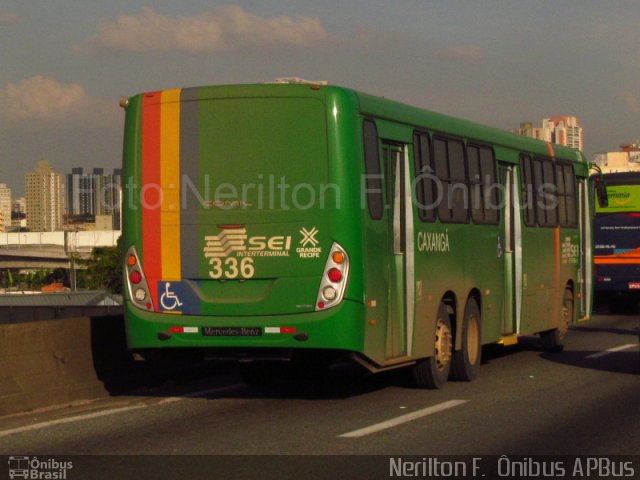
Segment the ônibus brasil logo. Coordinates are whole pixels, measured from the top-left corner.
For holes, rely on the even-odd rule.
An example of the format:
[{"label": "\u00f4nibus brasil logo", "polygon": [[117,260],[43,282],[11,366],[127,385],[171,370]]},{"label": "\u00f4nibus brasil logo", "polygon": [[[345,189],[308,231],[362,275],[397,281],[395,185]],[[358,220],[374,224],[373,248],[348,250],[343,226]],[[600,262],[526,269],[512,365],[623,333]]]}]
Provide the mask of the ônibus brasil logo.
[{"label": "\u00f4nibus brasil logo", "polygon": [[40,459],[38,457],[20,456],[10,456],[8,460],[9,476],[10,479],[20,478],[27,479],[40,479],[63,480],[67,479],[67,472],[73,468],[73,462],[67,461],[60,461],[52,458]]}]

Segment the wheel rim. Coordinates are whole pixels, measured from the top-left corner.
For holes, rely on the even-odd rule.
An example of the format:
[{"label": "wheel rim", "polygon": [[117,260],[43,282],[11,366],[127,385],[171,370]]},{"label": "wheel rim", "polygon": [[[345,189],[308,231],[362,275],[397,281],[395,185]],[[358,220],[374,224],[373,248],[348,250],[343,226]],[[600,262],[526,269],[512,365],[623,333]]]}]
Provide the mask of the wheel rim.
[{"label": "wheel rim", "polygon": [[468,359],[470,364],[474,366],[477,362],[479,353],[479,335],[478,320],[475,315],[470,317],[467,327],[467,337],[466,339],[467,343]]},{"label": "wheel rim", "polygon": [[452,340],[451,329],[445,322],[440,319],[439,318],[436,326],[435,353],[436,365],[438,370],[442,370],[449,364],[452,354]]},{"label": "wheel rim", "polygon": [[562,312],[562,316],[560,324],[558,328],[558,333],[562,339],[567,333],[569,328],[569,324],[571,320],[570,317],[572,313],[572,298],[565,293],[565,296],[563,300]]}]

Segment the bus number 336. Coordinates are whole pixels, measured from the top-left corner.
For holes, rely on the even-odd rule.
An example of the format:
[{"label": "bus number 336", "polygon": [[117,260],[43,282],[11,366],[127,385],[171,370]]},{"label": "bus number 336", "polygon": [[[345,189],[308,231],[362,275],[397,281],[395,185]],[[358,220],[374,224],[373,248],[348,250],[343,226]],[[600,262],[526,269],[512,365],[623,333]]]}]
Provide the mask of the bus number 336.
[{"label": "bus number 336", "polygon": [[231,257],[224,260],[220,258],[211,258],[210,261],[211,269],[209,272],[209,276],[213,279],[218,279],[222,278],[233,279],[240,277],[246,279],[253,278],[255,271],[254,263],[252,258],[244,258],[239,262],[237,258]]}]

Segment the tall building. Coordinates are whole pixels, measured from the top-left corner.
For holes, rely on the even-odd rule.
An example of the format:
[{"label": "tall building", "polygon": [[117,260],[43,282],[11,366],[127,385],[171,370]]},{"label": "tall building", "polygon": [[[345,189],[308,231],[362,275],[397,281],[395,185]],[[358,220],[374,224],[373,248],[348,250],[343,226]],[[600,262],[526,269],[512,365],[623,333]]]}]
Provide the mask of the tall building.
[{"label": "tall building", "polygon": [[26,197],[20,197],[13,199],[12,203],[11,224],[11,229],[19,231],[27,227],[26,222]]},{"label": "tall building", "polygon": [[520,128],[510,129],[509,131],[517,134],[541,140],[544,140],[544,133],[542,129],[534,127],[532,122],[524,122],[520,124]]},{"label": "tall building", "polygon": [[19,197],[12,200],[12,213],[17,213],[26,214],[26,198],[24,197]]},{"label": "tall building", "polygon": [[542,124],[542,129],[544,132],[545,140],[557,144],[571,147],[581,151],[583,150],[583,130],[577,117],[571,116],[554,116],[552,117],[543,119]]},{"label": "tall building", "polygon": [[122,169],[115,168],[112,175],[109,175],[109,180],[105,185],[103,196],[104,202],[106,209],[105,213],[112,215],[113,219],[113,230],[121,230],[121,214],[122,192]]},{"label": "tall building", "polygon": [[25,179],[27,226],[31,231],[54,231],[61,230],[65,199],[63,175],[54,171],[48,161],[41,160],[35,170],[26,174]]},{"label": "tall building", "polygon": [[513,133],[530,137],[557,144],[571,147],[583,151],[583,130],[577,117],[569,116],[553,116],[553,117],[542,119],[542,128],[534,127],[532,122],[525,122],[521,123],[519,128],[508,129]]},{"label": "tall building", "polygon": [[92,173],[84,173],[82,168],[72,168],[72,173],[67,175],[67,215],[73,216],[82,215],[89,215],[94,216],[111,215],[114,230],[120,230],[120,207],[122,191],[121,169],[114,169],[113,174],[105,174],[104,168],[94,168]]},{"label": "tall building", "polygon": [[92,175],[83,174],[83,168],[72,168],[72,173],[67,175],[66,186],[66,213],[71,216],[84,215],[94,215],[95,206],[94,205],[95,198]]},{"label": "tall building", "polygon": [[0,183],[0,214],[1,218],[0,223],[0,231],[7,231],[11,226],[12,200],[11,195],[11,190],[5,183]]}]

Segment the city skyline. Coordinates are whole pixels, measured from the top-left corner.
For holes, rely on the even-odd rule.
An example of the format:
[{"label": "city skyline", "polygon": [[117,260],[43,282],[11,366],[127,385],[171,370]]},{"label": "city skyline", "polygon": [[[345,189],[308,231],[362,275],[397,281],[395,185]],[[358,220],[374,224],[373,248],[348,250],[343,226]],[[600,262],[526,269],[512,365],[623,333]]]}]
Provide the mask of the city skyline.
[{"label": "city skyline", "polygon": [[0,6],[0,31],[3,35],[2,69],[0,76],[0,181],[11,186],[14,196],[24,195],[22,177],[43,158],[64,173],[74,166],[116,168],[120,167],[124,117],[117,98],[151,90],[209,84],[268,82],[285,75],[319,79],[507,130],[524,119],[538,119],[558,115],[579,117],[585,132],[585,155],[614,150],[621,144],[639,140],[640,100],[637,91],[640,5],[631,1],[605,2],[569,0],[561,3],[515,2],[506,6],[496,2],[418,2],[410,0],[395,4],[381,1],[329,2],[324,3],[241,0],[227,3],[192,0],[175,5],[170,2],[87,2],[79,9],[75,3],[37,1],[7,2]]}]

